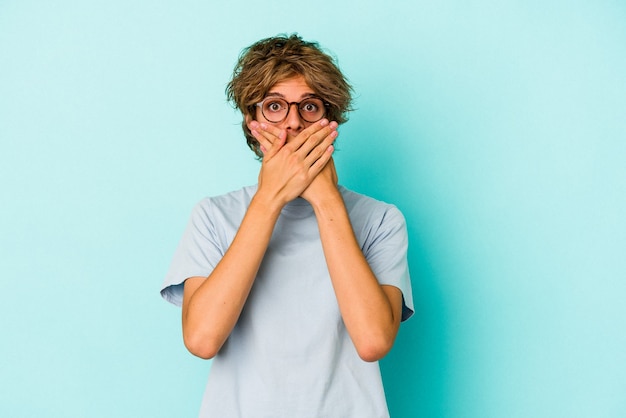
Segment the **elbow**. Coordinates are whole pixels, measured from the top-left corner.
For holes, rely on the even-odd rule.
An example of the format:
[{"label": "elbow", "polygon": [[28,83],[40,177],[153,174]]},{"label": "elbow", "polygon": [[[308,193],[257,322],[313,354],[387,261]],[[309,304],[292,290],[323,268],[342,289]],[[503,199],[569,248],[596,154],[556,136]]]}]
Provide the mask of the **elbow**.
[{"label": "elbow", "polygon": [[392,348],[394,340],[389,338],[370,338],[355,345],[358,355],[363,361],[370,362],[374,362],[383,358]]},{"label": "elbow", "polygon": [[217,344],[209,339],[205,338],[201,338],[196,335],[190,335],[186,332],[183,336],[184,344],[188,351],[193,355],[200,358],[207,360],[214,358],[217,354],[221,348],[221,344]]}]

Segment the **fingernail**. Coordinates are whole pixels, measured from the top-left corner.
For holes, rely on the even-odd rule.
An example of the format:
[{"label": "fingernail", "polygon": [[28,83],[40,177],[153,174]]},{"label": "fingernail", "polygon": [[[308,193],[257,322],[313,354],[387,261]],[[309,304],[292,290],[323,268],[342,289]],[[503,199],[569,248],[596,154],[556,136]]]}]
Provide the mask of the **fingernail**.
[{"label": "fingernail", "polygon": [[267,129],[267,125],[265,123],[261,123],[260,125],[261,129],[265,129],[263,130]]},{"label": "fingernail", "polygon": [[330,128],[332,129],[336,129],[338,127],[338,123],[334,121],[330,123]]},{"label": "fingernail", "polygon": [[329,121],[328,120],[324,118],[324,119],[321,120],[320,123],[321,126],[325,126],[329,124]]}]

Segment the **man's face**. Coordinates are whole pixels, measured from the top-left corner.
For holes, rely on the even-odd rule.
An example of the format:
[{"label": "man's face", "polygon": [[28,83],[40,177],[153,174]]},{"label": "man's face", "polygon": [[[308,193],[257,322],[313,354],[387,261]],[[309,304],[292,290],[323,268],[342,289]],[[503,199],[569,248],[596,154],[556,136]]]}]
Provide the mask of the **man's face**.
[{"label": "man's face", "polygon": [[[308,122],[301,115],[302,112],[314,112],[315,110],[313,103],[308,104],[305,99],[317,97],[313,89],[308,86],[303,76],[299,75],[276,83],[269,91],[265,98],[273,98],[282,99],[288,103],[302,103],[300,112],[295,104],[289,105],[288,113],[285,119],[280,122],[273,122],[267,119],[260,107],[256,108],[255,120],[271,124],[287,131],[287,141],[296,136],[304,129],[311,125],[315,122]],[[249,123],[252,119],[248,117],[247,122]]]}]

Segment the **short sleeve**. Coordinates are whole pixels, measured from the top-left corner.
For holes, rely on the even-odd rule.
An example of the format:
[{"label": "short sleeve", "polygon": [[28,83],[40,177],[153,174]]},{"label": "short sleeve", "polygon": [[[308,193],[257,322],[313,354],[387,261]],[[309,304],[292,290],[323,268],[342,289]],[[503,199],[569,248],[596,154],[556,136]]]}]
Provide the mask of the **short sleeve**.
[{"label": "short sleeve", "polygon": [[381,285],[391,285],[397,287],[401,290],[403,298],[402,322],[413,316],[414,309],[407,255],[408,247],[408,236],[405,219],[401,212],[393,205],[389,205],[380,219],[380,224],[374,229],[363,250],[366,258]]},{"label": "short sleeve", "polygon": [[211,273],[223,255],[223,250],[216,233],[215,226],[212,221],[211,211],[212,207],[210,199],[205,199],[195,206],[179,244],[175,252],[161,289],[161,294],[164,299],[178,306],[182,306],[184,281],[190,277],[207,276]]}]

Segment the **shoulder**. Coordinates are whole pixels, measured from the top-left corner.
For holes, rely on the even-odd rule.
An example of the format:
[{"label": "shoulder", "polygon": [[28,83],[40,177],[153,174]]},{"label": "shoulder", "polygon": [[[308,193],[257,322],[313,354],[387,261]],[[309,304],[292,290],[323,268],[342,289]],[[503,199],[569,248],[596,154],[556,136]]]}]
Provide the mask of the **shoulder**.
[{"label": "shoulder", "polygon": [[347,209],[351,218],[363,218],[371,220],[377,219],[381,221],[384,219],[392,219],[404,223],[404,217],[400,210],[393,204],[385,202],[363,194],[350,190],[342,186],[339,186],[341,192]]},{"label": "shoulder", "polygon": [[208,196],[199,201],[196,206],[201,207],[215,206],[219,207],[228,206],[237,206],[243,204],[247,205],[249,204],[257,189],[257,185],[250,185],[252,186],[247,186],[240,189],[219,195],[212,196]]},{"label": "shoulder", "polygon": [[253,196],[256,191],[257,185],[242,188],[225,194],[205,197],[195,204],[192,210],[190,219],[192,224],[200,230],[212,229],[231,224],[238,224],[243,218]]},{"label": "shoulder", "polygon": [[255,185],[247,186],[240,189],[219,195],[212,196],[208,196],[200,200],[194,207],[194,213],[207,213],[215,210],[222,211],[231,211],[238,208],[247,208],[258,187]]}]

